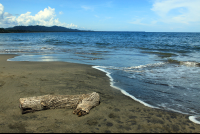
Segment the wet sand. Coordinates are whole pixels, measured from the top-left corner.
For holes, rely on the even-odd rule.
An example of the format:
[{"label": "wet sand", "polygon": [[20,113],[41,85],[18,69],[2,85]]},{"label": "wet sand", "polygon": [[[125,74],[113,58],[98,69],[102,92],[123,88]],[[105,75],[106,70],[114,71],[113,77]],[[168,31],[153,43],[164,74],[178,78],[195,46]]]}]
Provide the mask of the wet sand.
[{"label": "wet sand", "polygon": [[[189,120],[187,115],[150,108],[143,105],[122,94],[120,91],[115,89],[110,86],[110,81],[106,74],[87,65],[59,62],[8,62],[7,59],[16,56],[14,55],[0,55],[0,132],[7,132],[11,133],[16,132],[25,133],[23,132],[32,133],[44,132],[49,133],[53,132],[62,133],[70,133],[75,132],[79,133],[83,132],[90,133],[94,132],[99,133],[117,132],[118,133],[151,132],[185,132],[192,133],[196,132],[200,133],[200,125],[194,123]],[[72,109],[59,109],[39,111],[22,115],[19,106],[19,98],[37,96],[49,94],[56,95],[71,95],[91,93],[92,92],[96,92],[100,94],[101,101],[100,105],[92,109],[89,114],[81,117],[74,115]]]}]

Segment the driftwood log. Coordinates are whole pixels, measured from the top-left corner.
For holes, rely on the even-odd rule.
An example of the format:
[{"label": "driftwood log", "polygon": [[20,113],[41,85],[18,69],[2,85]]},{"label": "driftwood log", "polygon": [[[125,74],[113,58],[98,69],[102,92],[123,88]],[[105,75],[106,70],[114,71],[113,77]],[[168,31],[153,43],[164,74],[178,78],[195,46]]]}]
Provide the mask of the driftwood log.
[{"label": "driftwood log", "polygon": [[94,92],[89,94],[73,95],[49,95],[39,96],[24,98],[20,98],[19,100],[20,104],[20,108],[22,113],[23,114],[36,111],[51,109],[66,108],[70,108],[74,109],[73,113],[78,115],[79,116],[85,115],[89,113],[90,109],[91,109],[94,107],[99,105],[100,101],[100,97],[98,93]]}]

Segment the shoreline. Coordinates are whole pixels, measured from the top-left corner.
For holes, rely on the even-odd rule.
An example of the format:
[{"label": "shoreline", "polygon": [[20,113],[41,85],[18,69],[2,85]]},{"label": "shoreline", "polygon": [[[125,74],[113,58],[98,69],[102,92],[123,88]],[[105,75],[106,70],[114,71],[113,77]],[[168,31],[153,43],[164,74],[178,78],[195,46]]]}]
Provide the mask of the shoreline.
[{"label": "shoreline", "polygon": [[[99,68],[99,66],[92,66],[92,68],[94,68],[103,72],[107,74],[106,75],[110,78],[110,86],[120,91],[121,91],[121,93],[128,97],[132,98],[133,100],[138,102],[147,107],[157,109],[163,110],[161,108],[153,106],[147,103],[144,103],[146,102],[140,100],[136,98],[132,95],[129,94],[129,93],[122,89],[117,87],[118,86],[114,86],[113,82],[113,78],[109,75],[111,74]],[[190,117],[188,117],[190,121],[194,122],[192,123],[200,124],[200,121],[199,121],[195,119],[200,117],[200,115],[190,115],[187,113],[183,113],[183,112],[172,109],[170,110],[166,110],[169,111],[181,114],[187,115]]]},{"label": "shoreline", "polygon": [[128,97],[132,98],[133,100],[138,102],[145,106],[150,107],[148,108],[153,108],[160,109],[160,108],[152,106],[136,98],[132,95],[129,94],[129,93],[122,89],[116,86],[114,86],[113,82],[113,78],[109,75],[111,74],[101,69],[97,66],[92,66],[92,68],[94,68],[103,72],[106,73],[107,77],[108,76],[110,80],[110,86],[120,91],[121,91],[121,93]]},{"label": "shoreline", "polygon": [[[106,73],[93,68],[89,65],[61,62],[39,62],[7,61],[7,59],[17,55],[4,54],[0,54],[0,86],[1,94],[0,98],[1,102],[0,107],[1,107],[0,114],[0,132],[92,132],[116,132],[120,133],[131,132],[190,132],[200,132],[199,125],[194,123],[189,120],[189,116],[178,113],[161,110],[147,107],[140,103],[125,95],[119,90],[114,89],[110,84],[110,80]],[[78,117],[72,114],[73,109],[60,109],[40,111],[21,115],[19,107],[19,98],[50,94],[60,94],[73,95],[93,92],[94,91],[100,94],[101,101],[100,105],[92,109],[89,114],[82,117]]]}]

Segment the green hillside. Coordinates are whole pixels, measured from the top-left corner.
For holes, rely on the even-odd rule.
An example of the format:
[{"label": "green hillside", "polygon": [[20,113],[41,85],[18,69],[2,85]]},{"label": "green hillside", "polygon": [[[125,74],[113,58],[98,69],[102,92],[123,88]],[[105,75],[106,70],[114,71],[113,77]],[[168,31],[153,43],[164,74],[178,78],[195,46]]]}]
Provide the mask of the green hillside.
[{"label": "green hillside", "polygon": [[0,33],[14,33],[29,32],[87,32],[83,30],[81,30],[68,28],[59,26],[54,26],[50,27],[35,25],[37,26],[17,26],[9,28],[0,28]]}]

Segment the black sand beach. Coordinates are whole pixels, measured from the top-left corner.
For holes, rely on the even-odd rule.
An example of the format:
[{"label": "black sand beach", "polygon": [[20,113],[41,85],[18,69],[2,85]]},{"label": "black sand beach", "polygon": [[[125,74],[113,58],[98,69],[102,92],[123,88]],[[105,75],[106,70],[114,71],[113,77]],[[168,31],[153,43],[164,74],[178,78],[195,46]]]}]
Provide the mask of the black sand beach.
[{"label": "black sand beach", "polygon": [[[165,132],[169,133],[176,132],[180,133],[185,132],[189,133],[200,132],[200,125],[194,123],[189,120],[187,115],[150,108],[143,105],[122,94],[120,91],[115,89],[110,86],[110,81],[106,74],[98,70],[94,69],[88,65],[60,62],[8,62],[7,59],[16,56],[14,55],[0,55],[0,128],[0,132],[15,133],[17,132],[22,133],[39,133],[37,132],[48,133],[54,132],[61,133],[70,133],[74,132],[81,133],[85,132],[88,133],[106,133],[110,132],[123,133],[148,132],[152,133],[159,132]],[[99,93],[101,100],[100,105],[92,109],[89,114],[81,117],[74,115],[72,109],[59,109],[39,111],[22,115],[19,106],[19,98],[38,96],[49,94],[56,95],[71,95],[91,93],[91,92],[95,92]]]}]

